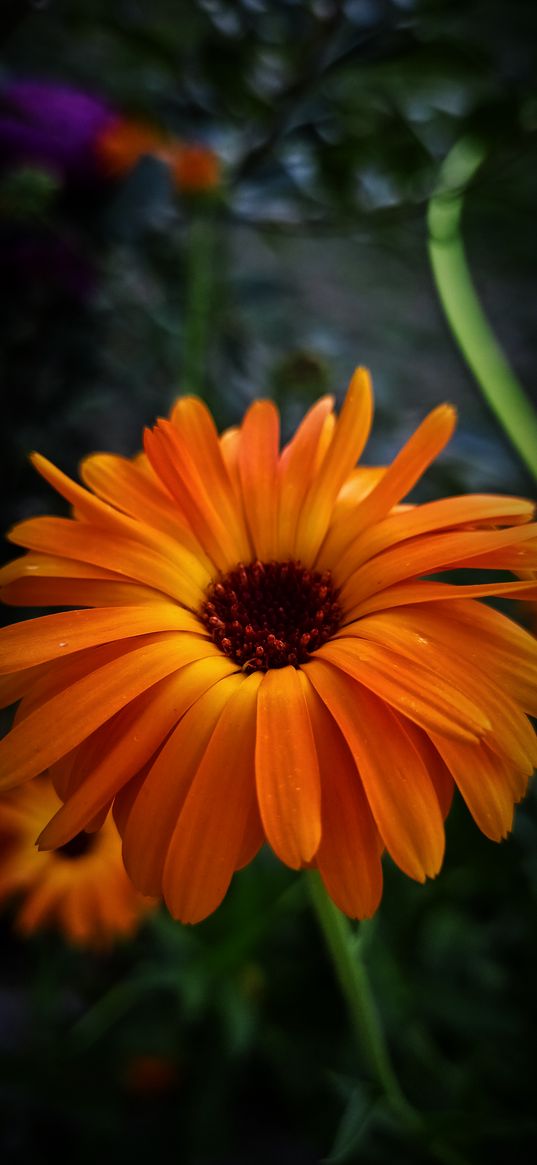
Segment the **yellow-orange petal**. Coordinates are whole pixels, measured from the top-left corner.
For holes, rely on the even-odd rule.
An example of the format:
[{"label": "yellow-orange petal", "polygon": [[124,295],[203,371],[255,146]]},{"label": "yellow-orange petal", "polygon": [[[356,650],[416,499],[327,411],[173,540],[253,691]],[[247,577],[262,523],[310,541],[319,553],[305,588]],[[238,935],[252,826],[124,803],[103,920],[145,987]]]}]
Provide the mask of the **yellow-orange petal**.
[{"label": "yellow-orange petal", "polygon": [[[204,552],[181,507],[153,472],[150,466],[145,471],[139,463],[120,456],[109,454],[93,454],[84,459],[80,466],[80,474],[84,482],[99,498],[126,514],[180,542],[204,560]],[[209,567],[207,559],[204,564]]]},{"label": "yellow-orange petal", "polygon": [[438,801],[424,763],[389,708],[366,689],[346,675],[318,661],[307,664],[307,672],[312,684],[331,713],[345,738],[356,763],[370,808],[386,847],[395,862],[411,877],[420,881],[439,872],[444,852],[444,830]]},{"label": "yellow-orange petal", "polygon": [[202,624],[194,615],[176,604],[162,600],[148,606],[109,608],[82,610],[47,615],[0,629],[0,673],[4,674],[18,669],[22,669],[87,648],[110,642],[160,631],[192,632],[206,638]]},{"label": "yellow-orange petal", "polygon": [[[361,651],[363,639],[388,651],[388,658],[399,662],[402,655],[418,671],[422,670],[424,686],[430,686],[430,675],[439,675],[452,686],[453,692],[473,700],[478,695],[480,708],[490,724],[487,740],[490,746],[507,757],[523,771],[532,772],[537,760],[537,738],[527,718],[514,701],[510,699],[506,687],[500,688],[473,658],[467,645],[454,632],[451,643],[445,643],[436,625],[441,621],[432,616],[425,627],[418,618],[413,626],[404,613],[393,611],[364,618],[347,630],[349,634],[354,630],[357,648]],[[481,657],[486,660],[486,640],[481,641]]]},{"label": "yellow-orange petal", "polygon": [[[345,580],[351,575],[366,561],[382,551],[406,540],[445,529],[510,526],[531,522],[536,507],[530,502],[522,499],[492,495],[464,495],[423,504],[392,514],[352,539],[344,552],[339,551],[336,555],[338,579]],[[347,522],[350,529],[354,524],[354,517]]]},{"label": "yellow-orange petal", "polygon": [[256,747],[256,780],[260,814],[267,839],[277,855],[291,868],[298,868],[312,859],[318,848],[321,836],[321,795],[319,766],[309,709],[309,683],[304,672],[291,667],[268,670],[264,675],[258,694],[258,717]]},{"label": "yellow-orange petal", "polygon": [[269,400],[255,401],[247,411],[242,424],[238,449],[238,461],[243,501],[255,557],[263,561],[269,561],[277,555],[278,483],[279,415],[276,406]]},{"label": "yellow-orange petal", "polygon": [[15,543],[28,549],[93,564],[147,585],[176,599],[190,609],[198,610],[211,577],[202,564],[192,554],[185,558],[183,548],[177,543],[173,556],[161,554],[142,542],[126,539],[91,524],[62,518],[42,517],[21,522],[9,532],[8,538]]},{"label": "yellow-orange petal", "polygon": [[408,604],[417,604],[447,600],[462,600],[496,596],[518,600],[537,600],[537,583],[525,581],[513,582],[493,582],[482,584],[455,585],[443,582],[434,582],[423,580],[419,580],[408,583],[396,584],[381,590],[365,599],[354,608],[353,617],[358,618],[377,611]]},{"label": "yellow-orange petal", "polygon": [[505,779],[502,762],[484,745],[477,748],[464,742],[451,740],[432,734],[432,740],[451,773],[476,823],[484,834],[492,840],[499,841],[507,835],[512,827],[514,798],[508,783]]},{"label": "yellow-orange petal", "polygon": [[486,668],[486,682],[492,681],[497,684],[528,713],[537,715],[537,638],[497,611],[471,600],[455,605],[447,602],[424,605],[414,604],[364,617],[346,629],[346,634],[373,636],[377,642],[386,641],[385,634],[390,638],[394,647],[401,635],[405,638],[409,648],[426,660],[430,649],[443,651],[443,660],[435,662],[444,670],[444,659],[466,666],[466,660],[472,672]]},{"label": "yellow-orange petal", "polygon": [[382,892],[381,843],[354,759],[337,725],[320,698],[310,700],[310,709],[322,777],[321,801],[322,807],[322,833],[320,846],[315,856],[315,862],[327,891],[338,907],[350,917],[363,918],[371,916],[378,906]]},{"label": "yellow-orange petal", "polygon": [[355,618],[355,611],[370,595],[393,584],[425,573],[431,574],[437,571],[470,566],[476,555],[490,555],[496,551],[500,552],[507,549],[511,554],[522,544],[535,538],[537,526],[533,524],[497,531],[449,531],[416,537],[376,555],[357,570],[343,585],[341,591],[341,601],[348,620]]},{"label": "yellow-orange petal", "polygon": [[221,714],[240,681],[246,682],[246,677],[228,674],[217,679],[212,669],[210,674],[198,672],[196,698],[167,740],[140,787],[123,830],[123,855],[126,868],[135,885],[142,893],[157,894],[161,892],[163,873],[171,837],[191,784]]},{"label": "yellow-orange petal", "polygon": [[356,518],[356,532],[383,518],[391,508],[403,499],[420,479],[427,468],[436,458],[449,441],[454,431],[457,419],[456,410],[450,404],[444,404],[435,408],[420,424],[394,459],[380,480],[361,503]]},{"label": "yellow-orange petal", "polygon": [[175,674],[164,679],[122,711],[109,731],[106,750],[92,760],[76,790],[70,790],[69,800],[59,811],[40,836],[40,849],[58,848],[83,829],[87,829],[90,819],[119,792],[122,786],[149,762],[170,732],[191,705],[210,685],[233,671],[232,665],[221,656],[185,665]]},{"label": "yellow-orange petal", "polygon": [[196,923],[216,909],[225,895],[238,861],[252,804],[255,800],[255,750],[258,688],[263,679],[259,673],[247,677],[236,676],[226,705],[220,717],[188,791],[170,842],[163,875],[163,892],[165,901],[172,915],[185,923]]},{"label": "yellow-orange petal", "polygon": [[336,499],[343,484],[359,458],[367,441],[371,424],[373,408],[371,381],[366,369],[358,368],[352,378],[332,439],[316,475],[310,485],[298,520],[295,545],[297,557],[308,566],[312,565],[327,531]]},{"label": "yellow-orange petal", "polygon": [[325,421],[333,409],[334,401],[333,396],[325,396],[312,406],[299,426],[293,438],[282,452],[279,464],[279,488],[277,549],[279,559],[296,558],[295,534],[301,507],[309,487],[313,472]]},{"label": "yellow-orange petal", "polygon": [[57,760],[138,695],[185,663],[204,654],[203,641],[195,641],[193,636],[164,633],[160,642],[138,648],[118,660],[114,660],[80,679],[70,687],[68,696],[61,692],[32,712],[0,741],[0,788],[5,790],[36,776]]},{"label": "yellow-orange petal", "polygon": [[177,400],[171,412],[171,421],[177,436],[179,453],[183,464],[188,460],[189,474],[192,478],[191,485],[199,504],[200,492],[205,495],[207,504],[220,516],[234,543],[235,561],[247,558],[251,551],[241,510],[237,505],[232,483],[223,454],[217,430],[208,407],[197,397],[182,397]]},{"label": "yellow-orange petal", "polygon": [[491,730],[490,721],[478,704],[465,695],[453,689],[453,685],[431,670],[423,668],[404,657],[368,641],[342,638],[325,643],[316,653],[314,661],[307,664],[308,669],[326,661],[346,673],[427,731],[439,731],[454,737],[475,742]]}]

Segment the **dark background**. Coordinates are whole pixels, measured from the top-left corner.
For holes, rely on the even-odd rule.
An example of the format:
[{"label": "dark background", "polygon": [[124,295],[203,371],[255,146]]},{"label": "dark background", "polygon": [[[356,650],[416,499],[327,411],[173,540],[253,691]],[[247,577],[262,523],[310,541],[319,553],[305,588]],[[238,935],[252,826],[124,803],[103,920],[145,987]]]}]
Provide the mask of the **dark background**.
[{"label": "dark background", "polygon": [[[154,122],[180,138],[209,144],[222,160],[222,187],[199,197],[176,191],[163,164],[145,158],[125,180],[70,183],[43,169],[4,166],[0,175],[0,256],[2,260],[0,473],[5,525],[28,515],[63,510],[26,463],[35,447],[73,474],[80,457],[98,448],[131,454],[140,447],[142,427],[167,410],[177,392],[194,389],[206,397],[222,426],[236,421],[253,395],[274,395],[290,430],[310,402],[326,389],[342,392],[357,362],[372,368],[378,415],[368,462],[388,460],[427,410],[447,398],[460,408],[459,434],[421,488],[421,498],[469,490],[528,493],[530,484],[461,359],[437,301],[427,258],[425,214],[442,159],[462,133],[477,132],[487,144],[488,156],[467,194],[463,229],[472,273],[495,331],[529,394],[535,383],[537,8],[530,0],[360,0],[197,2],[78,0],[33,5],[11,1],[0,8],[3,53],[0,82],[31,76],[101,95],[122,113]],[[13,936],[10,911],[3,911],[0,1004],[0,1083],[5,1161],[173,1160],[186,1165],[311,1165],[322,1160],[420,1164],[433,1158],[388,1119],[357,1052],[301,880],[264,853],[239,876],[217,916],[195,929],[182,928],[162,913],[147,921],[136,939],[104,957],[70,950],[55,933],[23,942]],[[434,884],[416,886],[386,864],[386,890],[379,915],[364,928],[367,959],[402,1086],[447,1146],[471,1163],[531,1162],[537,1145],[535,1109],[537,817],[531,793],[509,840],[498,847],[483,839],[458,801],[450,817],[446,864]],[[164,1070],[152,1088],[137,1075],[138,1057],[157,1057]]]}]

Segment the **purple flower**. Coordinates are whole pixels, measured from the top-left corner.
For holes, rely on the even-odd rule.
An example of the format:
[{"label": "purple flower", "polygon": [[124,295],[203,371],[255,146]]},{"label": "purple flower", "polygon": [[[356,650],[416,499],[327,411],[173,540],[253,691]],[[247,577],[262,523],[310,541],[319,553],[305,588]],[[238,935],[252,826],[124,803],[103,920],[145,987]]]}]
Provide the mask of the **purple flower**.
[{"label": "purple flower", "polygon": [[103,100],[66,85],[46,81],[24,80],[10,80],[0,85],[0,169],[10,169],[33,164],[48,169],[64,181],[83,182],[99,177],[98,161],[94,146],[99,134],[118,119],[118,114]]}]

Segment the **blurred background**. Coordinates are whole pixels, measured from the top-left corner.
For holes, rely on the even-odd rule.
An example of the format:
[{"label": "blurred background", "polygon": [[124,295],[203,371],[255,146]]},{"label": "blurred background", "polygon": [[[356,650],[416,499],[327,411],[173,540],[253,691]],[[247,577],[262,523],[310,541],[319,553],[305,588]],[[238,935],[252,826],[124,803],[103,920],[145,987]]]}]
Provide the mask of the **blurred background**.
[{"label": "blurred background", "polygon": [[[223,427],[238,420],[252,396],[270,395],[280,404],[287,433],[319,394],[343,391],[357,362],[371,367],[378,411],[367,461],[374,465],[391,458],[425,412],[446,399],[459,406],[459,433],[416,496],[422,499],[462,490],[531,493],[530,481],[481,396],[457,349],[438,302],[427,253],[426,209],[451,146],[467,133],[478,135],[487,156],[466,192],[463,230],[471,272],[493,329],[530,396],[536,378],[537,8],[531,0],[153,0],[149,6],[132,0],[4,0],[0,9],[0,237],[2,414],[0,464],[3,527],[32,514],[66,512],[27,464],[34,447],[72,474],[89,451],[137,452],[143,427],[168,410],[178,392],[200,392]],[[185,1165],[314,1165],[318,1162],[428,1162],[431,1153],[405,1138],[382,1108],[353,1044],[347,1020],[301,881],[264,853],[238,877],[218,914],[195,929],[182,928],[160,910],[147,916],[136,936],[101,954],[71,946],[53,929],[25,940],[15,933],[13,905],[0,917],[0,1099],[3,1115],[0,1143],[6,1162],[111,1159],[119,1154],[135,1163],[173,1159]],[[481,837],[460,803],[449,818],[446,866],[434,884],[418,887],[386,865],[386,890],[380,913],[362,932],[375,990],[402,1085],[461,1163],[529,1162],[537,1148],[533,1047],[537,1031],[537,812],[532,794],[518,812],[515,834],[498,848]]]}]

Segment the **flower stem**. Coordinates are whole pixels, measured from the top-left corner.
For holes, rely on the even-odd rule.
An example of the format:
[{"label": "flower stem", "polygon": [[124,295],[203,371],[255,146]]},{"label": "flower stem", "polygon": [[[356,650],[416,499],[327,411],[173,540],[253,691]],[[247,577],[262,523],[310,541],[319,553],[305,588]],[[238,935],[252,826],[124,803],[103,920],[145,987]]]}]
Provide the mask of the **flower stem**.
[{"label": "flower stem", "polygon": [[185,278],[186,284],[186,301],[183,342],[182,390],[201,395],[207,400],[207,356],[209,341],[214,271],[214,226],[211,208],[204,206],[192,208],[186,250]]},{"label": "flower stem", "polygon": [[470,136],[457,142],[445,159],[440,172],[440,180],[428,208],[429,254],[439,296],[454,337],[477,381],[485,398],[529,471],[537,480],[537,415],[509,364],[485,316],[471,278],[460,232],[460,224],[465,188],[486,157],[486,149],[480,141]]},{"label": "flower stem", "polygon": [[435,1135],[431,1136],[423,1116],[406,1098],[399,1084],[385,1040],[380,1017],[372,992],[364,959],[362,943],[358,942],[349,922],[330,899],[316,870],[310,870],[306,873],[312,902],[333,963],[334,970],[345,999],[361,1051],[368,1062],[371,1073],[394,1115],[411,1134],[426,1143],[433,1159],[448,1165],[469,1165],[457,1151],[442,1143]]},{"label": "flower stem", "polygon": [[394,1113],[398,1115],[409,1128],[420,1129],[421,1117],[404,1096],[396,1076],[385,1041],[379,1014],[373,996],[360,944],[356,942],[349,922],[329,898],[316,870],[310,870],[307,874],[311,898],[333,962],[335,972],[347,1004],[360,1047],[368,1062],[371,1072]]}]

